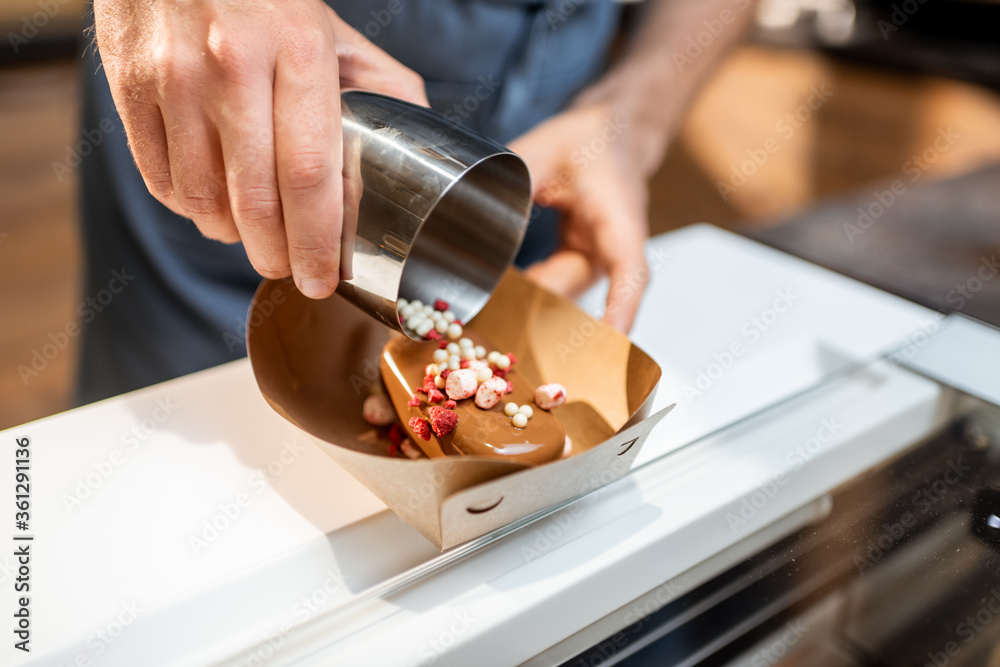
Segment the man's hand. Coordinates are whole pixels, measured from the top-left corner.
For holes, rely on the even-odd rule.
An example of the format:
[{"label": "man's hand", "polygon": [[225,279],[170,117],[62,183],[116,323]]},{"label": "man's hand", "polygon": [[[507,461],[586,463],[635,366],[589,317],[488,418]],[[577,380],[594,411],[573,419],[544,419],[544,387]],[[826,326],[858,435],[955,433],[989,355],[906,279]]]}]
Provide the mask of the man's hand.
[{"label": "man's hand", "polygon": [[595,104],[571,109],[550,119],[513,142],[511,148],[525,159],[532,176],[534,200],[541,205],[561,210],[560,246],[551,257],[530,267],[527,275],[555,292],[575,297],[605,274],[610,278],[605,321],[625,333],[631,327],[649,276],[644,254],[644,244],[648,234],[646,217],[647,191],[646,175],[629,162],[623,135],[630,130],[624,118],[618,117],[605,105]]},{"label": "man's hand", "polygon": [[[578,95],[570,108],[516,140],[511,147],[525,158],[532,173],[536,202],[562,209],[561,247],[552,257],[530,268],[528,274],[546,286],[568,295],[576,295],[604,273],[611,277],[604,320],[626,333],[631,328],[649,277],[642,247],[647,236],[646,209],[648,191],[647,182],[660,163],[685,108],[698,86],[751,22],[755,0],[651,0],[644,4],[618,60],[603,77]],[[700,58],[677,61],[676,50],[710,24],[722,26]]]},{"label": "man's hand", "polygon": [[333,292],[341,276],[341,252],[352,245],[353,238],[342,239],[344,198],[340,87],[362,88],[427,105],[422,80],[355,32],[320,0],[244,0],[94,0],[98,45],[116,105],[122,118],[136,164],[153,196],[173,211],[191,219],[206,237],[229,243],[242,241],[253,267],[266,278],[293,276],[298,287],[308,297],[324,298]]}]

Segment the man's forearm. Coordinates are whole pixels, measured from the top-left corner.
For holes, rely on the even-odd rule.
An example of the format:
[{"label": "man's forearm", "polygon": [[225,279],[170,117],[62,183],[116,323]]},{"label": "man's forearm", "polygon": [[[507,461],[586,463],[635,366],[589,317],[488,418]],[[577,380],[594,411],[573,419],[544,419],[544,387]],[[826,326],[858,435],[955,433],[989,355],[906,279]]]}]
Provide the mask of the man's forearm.
[{"label": "man's forearm", "polygon": [[732,45],[741,37],[752,19],[756,0],[647,0],[620,58],[602,78],[579,95],[573,105],[606,104],[627,126],[625,140],[639,170],[648,177],[659,166],[678,121],[699,86]]}]

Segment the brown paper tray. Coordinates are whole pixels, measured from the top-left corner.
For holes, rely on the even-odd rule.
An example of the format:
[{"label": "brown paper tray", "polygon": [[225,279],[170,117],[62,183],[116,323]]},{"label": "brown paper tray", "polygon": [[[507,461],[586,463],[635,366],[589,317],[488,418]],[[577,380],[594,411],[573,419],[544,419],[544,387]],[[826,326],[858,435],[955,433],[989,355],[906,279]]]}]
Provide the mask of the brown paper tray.
[{"label": "brown paper tray", "polygon": [[247,340],[250,359],[262,395],[276,411],[311,436],[318,445],[405,520],[441,549],[449,548],[626,475],[649,432],[670,408],[648,417],[661,371],[657,364],[626,337],[583,312],[573,302],[550,293],[511,268],[474,322],[499,348],[517,354],[519,366],[544,381],[564,384],[570,400],[556,412],[574,446],[569,458],[536,467],[474,456],[411,460],[385,456],[387,445],[361,417],[363,402],[373,383],[380,382],[379,363],[382,347],[395,333],[337,296],[319,302],[302,297],[290,281],[262,281],[248,313]]}]

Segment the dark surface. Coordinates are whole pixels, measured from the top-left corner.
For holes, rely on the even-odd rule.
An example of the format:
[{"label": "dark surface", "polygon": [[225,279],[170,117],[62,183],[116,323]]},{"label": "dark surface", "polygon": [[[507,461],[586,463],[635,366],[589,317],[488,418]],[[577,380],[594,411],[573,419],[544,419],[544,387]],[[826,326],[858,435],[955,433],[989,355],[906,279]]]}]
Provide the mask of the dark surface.
[{"label": "dark surface", "polygon": [[827,202],[781,224],[762,230],[746,230],[747,236],[944,313],[957,312],[1000,326],[1000,265],[995,264],[1000,258],[1000,163],[950,180],[911,182],[906,175],[900,175],[896,190],[902,192],[869,224],[864,218],[859,225],[859,208],[879,210],[878,192],[888,202],[892,179],[851,196]]}]

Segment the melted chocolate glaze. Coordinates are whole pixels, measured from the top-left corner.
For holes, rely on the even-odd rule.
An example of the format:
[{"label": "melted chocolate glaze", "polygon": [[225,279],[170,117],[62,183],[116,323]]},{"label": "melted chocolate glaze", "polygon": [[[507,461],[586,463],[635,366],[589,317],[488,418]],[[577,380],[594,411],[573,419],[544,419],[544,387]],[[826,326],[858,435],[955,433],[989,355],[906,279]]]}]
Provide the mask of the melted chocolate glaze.
[{"label": "melted chocolate glaze", "polygon": [[[498,404],[488,411],[476,406],[472,397],[458,402],[455,411],[459,418],[455,430],[441,438],[432,433],[429,442],[418,438],[407,423],[414,416],[427,418],[430,406],[424,393],[417,394],[421,401],[420,407],[407,406],[407,402],[423,383],[425,366],[433,362],[433,351],[439,348],[437,342],[415,342],[398,335],[390,340],[383,349],[380,365],[382,378],[388,395],[410,438],[430,457],[471,455],[497,458],[532,465],[542,464],[561,458],[566,438],[564,430],[555,415],[533,405],[533,393],[538,378],[528,378],[518,372],[518,364],[514,364],[506,379],[513,383],[514,391],[503,396]],[[515,428],[503,411],[505,403],[531,404],[535,412],[524,429]],[[467,328],[464,334],[488,350],[497,349]]]}]

